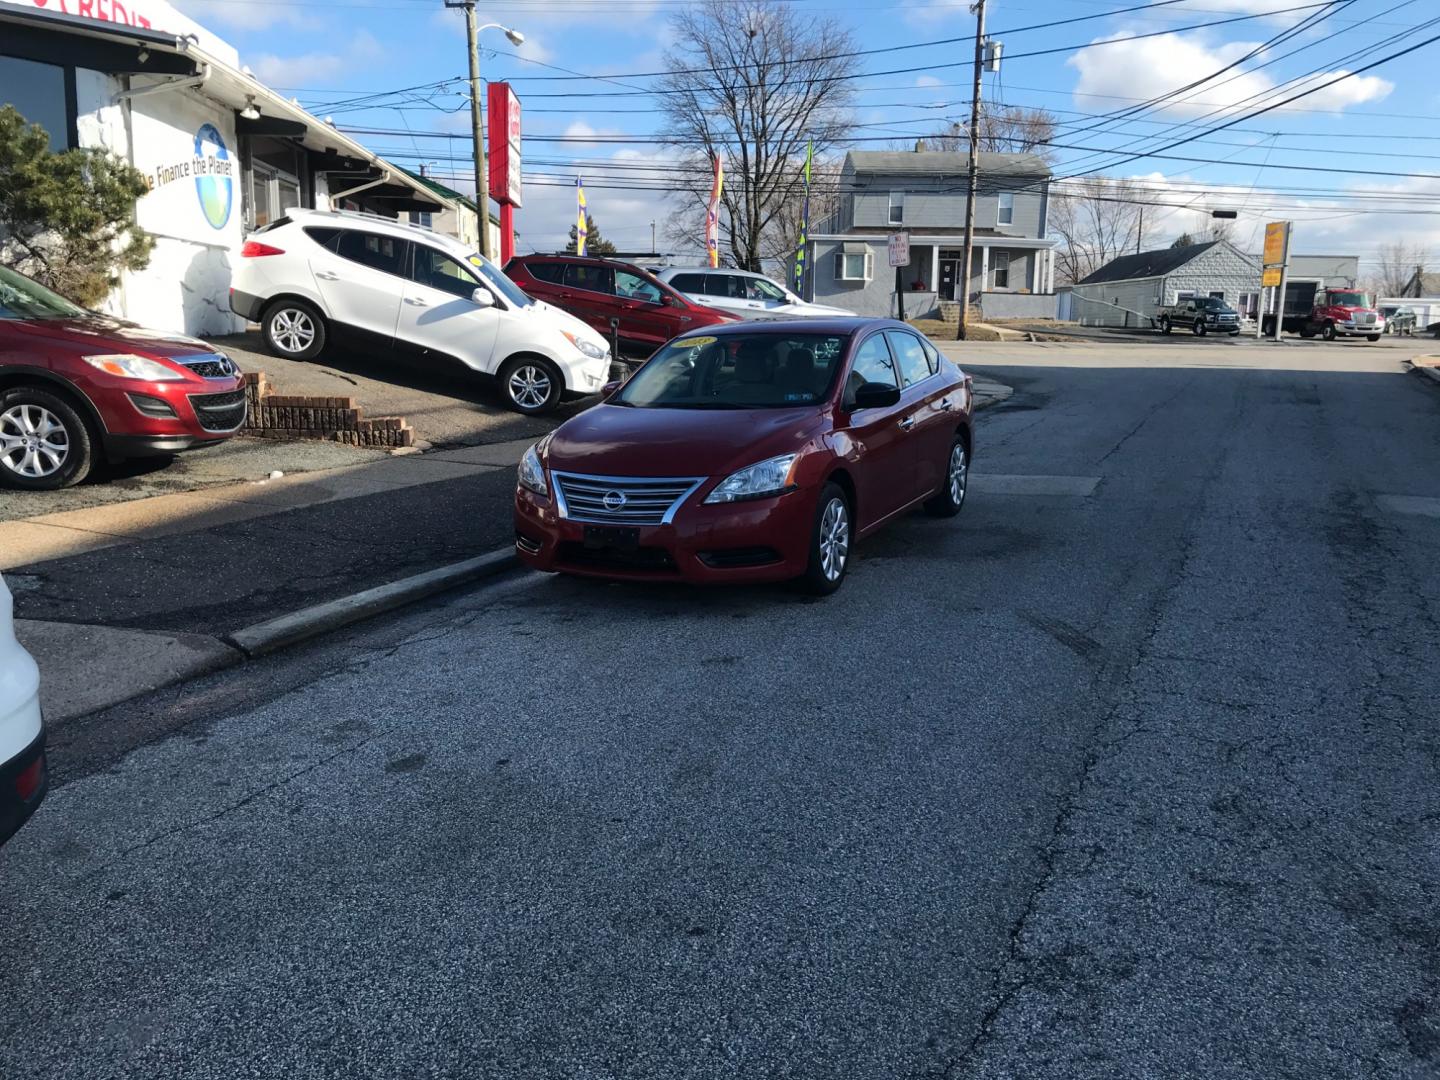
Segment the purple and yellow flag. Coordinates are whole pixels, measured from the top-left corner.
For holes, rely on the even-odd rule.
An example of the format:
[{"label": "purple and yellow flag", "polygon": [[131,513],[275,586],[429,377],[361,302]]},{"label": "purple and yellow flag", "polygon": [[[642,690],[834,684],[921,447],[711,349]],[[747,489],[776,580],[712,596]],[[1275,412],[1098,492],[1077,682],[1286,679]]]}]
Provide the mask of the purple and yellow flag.
[{"label": "purple and yellow flag", "polygon": [[707,210],[705,237],[709,267],[715,268],[719,266],[719,214],[720,202],[723,189],[723,167],[718,153],[711,153],[713,178],[712,189]]},{"label": "purple and yellow flag", "polygon": [[803,297],[809,222],[811,169],[813,158],[813,143],[807,143],[807,154],[803,170],[803,183],[804,191],[798,241],[794,267],[794,291]]},{"label": "purple and yellow flag", "polygon": [[581,178],[577,176],[576,181],[577,216],[576,227],[576,255],[585,255],[588,233],[586,199]]}]

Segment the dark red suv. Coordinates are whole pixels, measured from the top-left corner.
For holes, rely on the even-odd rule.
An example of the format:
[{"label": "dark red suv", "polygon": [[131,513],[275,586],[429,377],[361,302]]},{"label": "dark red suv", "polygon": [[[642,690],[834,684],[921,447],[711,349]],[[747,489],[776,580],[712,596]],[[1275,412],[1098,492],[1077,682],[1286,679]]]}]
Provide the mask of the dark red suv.
[{"label": "dark red suv", "polygon": [[246,395],[240,371],[228,357],[199,340],[147,330],[82,309],[19,273],[0,267],[0,484],[28,490],[52,490],[78,483],[88,474],[98,452],[111,459],[173,453],[227,439],[243,425],[246,415]]},{"label": "dark red suv", "polygon": [[739,317],[697,303],[636,265],[609,259],[578,256],[535,254],[515,257],[505,266],[505,273],[524,291],[580,318],[610,340],[617,330],[621,350],[645,358],[676,335],[694,329],[739,321]]}]

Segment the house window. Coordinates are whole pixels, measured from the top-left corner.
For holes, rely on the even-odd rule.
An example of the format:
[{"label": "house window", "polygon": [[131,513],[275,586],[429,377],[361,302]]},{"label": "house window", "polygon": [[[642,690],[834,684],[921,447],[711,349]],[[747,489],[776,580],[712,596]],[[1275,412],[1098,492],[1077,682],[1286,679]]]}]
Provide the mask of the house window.
[{"label": "house window", "polygon": [[867,281],[871,280],[872,260],[871,252],[867,251],[840,251],[835,253],[834,277],[840,281]]},{"label": "house window", "polygon": [[1219,299],[1223,301],[1225,299],[1225,295],[1224,291],[1211,291],[1209,294],[1210,297]]},{"label": "house window", "polygon": [[1196,294],[1193,290],[1179,290],[1176,294],[1176,304],[1180,304],[1188,300],[1193,299]]},{"label": "house window", "polygon": [[409,222],[426,228],[432,228],[433,212],[427,211],[409,211]]},{"label": "house window", "polygon": [[1009,287],[1010,253],[1001,251],[994,254],[993,282],[993,288],[1001,289]]},{"label": "house window", "polygon": [[1014,192],[1001,192],[998,196],[997,224],[1008,225],[1013,224],[1014,218]]},{"label": "house window", "polygon": [[0,103],[12,104],[27,123],[40,125],[49,134],[51,150],[62,151],[71,147],[69,109],[67,102],[66,69],[60,66],[8,56],[0,56]]},{"label": "house window", "polygon": [[254,230],[270,224],[283,215],[285,210],[300,206],[301,202],[298,180],[269,166],[257,162],[252,165],[249,176],[251,225]]},{"label": "house window", "polygon": [[888,223],[894,225],[904,223],[904,200],[905,196],[903,191],[892,191],[889,195]]}]

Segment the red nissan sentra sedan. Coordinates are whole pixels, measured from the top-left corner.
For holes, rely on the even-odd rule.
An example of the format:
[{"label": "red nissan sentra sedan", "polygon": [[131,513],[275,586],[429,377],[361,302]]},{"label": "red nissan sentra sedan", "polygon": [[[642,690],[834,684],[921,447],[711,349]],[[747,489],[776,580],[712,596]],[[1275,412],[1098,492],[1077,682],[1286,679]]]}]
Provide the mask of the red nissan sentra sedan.
[{"label": "red nissan sentra sedan", "polygon": [[847,319],[735,324],[701,329],[670,341],[603,403],[571,419],[525,453],[519,468],[515,505],[516,548],[524,562],[540,570],[613,578],[740,583],[797,579],[807,591],[826,595],[841,586],[855,542],[918,504],[935,516],[953,516],[963,505],[971,450],[971,380],[913,329],[896,321]]}]

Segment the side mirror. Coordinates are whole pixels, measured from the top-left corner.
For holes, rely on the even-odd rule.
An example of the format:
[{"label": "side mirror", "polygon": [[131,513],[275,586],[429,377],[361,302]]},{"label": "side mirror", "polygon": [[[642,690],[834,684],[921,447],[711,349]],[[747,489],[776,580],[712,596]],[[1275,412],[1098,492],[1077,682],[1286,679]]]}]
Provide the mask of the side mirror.
[{"label": "side mirror", "polygon": [[600,391],[600,397],[602,401],[607,400],[621,388],[624,384],[624,380],[612,380],[603,385]]},{"label": "side mirror", "polygon": [[854,401],[854,410],[891,407],[899,403],[901,396],[900,390],[895,386],[868,381],[856,390]]},{"label": "side mirror", "polygon": [[483,287],[476,287],[471,294],[471,301],[478,307],[483,308],[487,308],[495,306],[496,301],[494,295],[487,289]]},{"label": "side mirror", "polygon": [[663,302],[665,306],[670,307],[682,308],[686,305],[681,299],[669,293],[663,295]]}]

